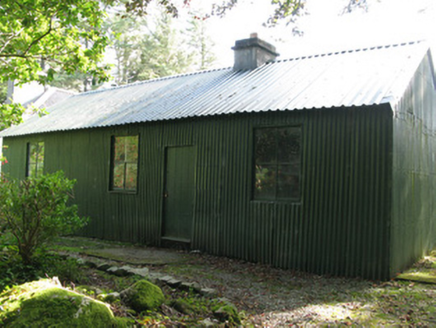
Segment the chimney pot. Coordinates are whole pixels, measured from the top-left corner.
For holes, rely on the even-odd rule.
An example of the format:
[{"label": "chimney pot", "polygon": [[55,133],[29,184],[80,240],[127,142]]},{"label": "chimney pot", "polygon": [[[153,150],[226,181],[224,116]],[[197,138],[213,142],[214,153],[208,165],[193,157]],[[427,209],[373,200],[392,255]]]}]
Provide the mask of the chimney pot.
[{"label": "chimney pot", "polygon": [[257,33],[251,33],[249,39],[237,40],[232,48],[235,52],[235,60],[233,70],[251,70],[256,68],[266,63],[267,62],[275,60],[279,55],[276,51],[275,47],[269,43],[258,38]]}]

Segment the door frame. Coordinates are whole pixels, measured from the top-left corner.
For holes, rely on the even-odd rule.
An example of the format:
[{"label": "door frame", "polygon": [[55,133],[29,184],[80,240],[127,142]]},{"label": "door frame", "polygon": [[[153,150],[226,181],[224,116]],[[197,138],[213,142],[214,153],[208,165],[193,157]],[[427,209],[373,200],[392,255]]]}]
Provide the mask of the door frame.
[{"label": "door frame", "polygon": [[[167,145],[163,147],[163,160],[162,179],[162,183],[160,193],[161,204],[160,227],[160,243],[172,244],[179,243],[186,245],[191,244],[194,238],[194,226],[196,221],[195,208],[196,210],[197,180],[197,146],[190,144],[186,145]],[[190,240],[178,239],[177,238],[165,237],[163,235],[164,231],[165,217],[166,213],[165,208],[165,199],[164,195],[166,187],[167,179],[167,174],[168,150],[170,148],[181,148],[184,147],[191,147],[194,153],[193,158],[193,184],[194,188],[193,192],[192,213],[192,222],[191,227]]]}]

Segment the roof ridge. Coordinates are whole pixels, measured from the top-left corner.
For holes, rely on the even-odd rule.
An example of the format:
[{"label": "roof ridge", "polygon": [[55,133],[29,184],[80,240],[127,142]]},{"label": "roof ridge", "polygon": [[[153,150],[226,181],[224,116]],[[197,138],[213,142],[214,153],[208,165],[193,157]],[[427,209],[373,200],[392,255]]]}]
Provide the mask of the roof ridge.
[{"label": "roof ridge", "polygon": [[327,51],[313,54],[303,55],[282,59],[267,62],[266,64],[270,64],[289,61],[298,60],[308,59],[322,57],[326,56],[339,55],[347,53],[354,53],[362,51],[371,51],[375,50],[384,49],[403,46],[407,46],[417,44],[424,43],[427,41],[424,39],[417,39],[419,40],[414,40],[394,43],[390,43],[382,45],[374,45],[363,47],[358,47],[354,48],[331,51]]},{"label": "roof ridge", "polygon": [[173,75],[162,77],[147,80],[137,81],[131,83],[110,88],[106,89],[99,89],[75,94],[75,95],[72,96],[81,96],[113,90],[121,89],[133,86],[141,85],[156,82],[178,78],[188,76],[190,76],[202,74],[213,72],[227,70],[232,68],[230,67],[221,67],[223,68],[218,68],[198,71]]}]

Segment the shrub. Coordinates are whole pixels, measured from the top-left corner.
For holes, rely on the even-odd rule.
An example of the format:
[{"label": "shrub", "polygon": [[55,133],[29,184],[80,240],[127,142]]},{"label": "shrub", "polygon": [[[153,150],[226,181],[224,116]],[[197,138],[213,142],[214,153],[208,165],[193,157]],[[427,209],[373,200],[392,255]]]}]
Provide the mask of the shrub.
[{"label": "shrub", "polygon": [[25,264],[31,263],[34,252],[48,241],[57,236],[72,233],[87,224],[89,218],[82,218],[77,215],[77,206],[68,204],[69,199],[73,197],[73,187],[76,181],[67,179],[61,171],[55,173],[27,178],[21,181],[12,180],[2,176],[0,187],[0,231],[10,231],[15,238],[15,242],[18,248],[18,252]]}]

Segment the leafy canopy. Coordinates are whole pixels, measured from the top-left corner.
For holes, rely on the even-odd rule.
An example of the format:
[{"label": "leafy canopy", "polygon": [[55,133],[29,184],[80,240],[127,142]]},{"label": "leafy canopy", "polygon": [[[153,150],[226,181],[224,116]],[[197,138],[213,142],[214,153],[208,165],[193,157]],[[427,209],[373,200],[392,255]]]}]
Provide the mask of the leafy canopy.
[{"label": "leafy canopy", "polygon": [[[0,4],[0,79],[4,81],[10,79],[23,83],[34,81],[45,83],[51,80],[54,73],[54,69],[48,69],[47,74],[39,74],[45,65],[54,66],[59,65],[67,72],[73,73],[77,70],[90,72],[101,79],[107,78],[104,67],[99,67],[97,63],[102,59],[102,55],[107,43],[107,38],[100,31],[104,15],[104,11],[100,9],[99,2],[86,0],[68,0],[64,1],[52,0],[2,0]],[[88,47],[82,45],[87,43]]]},{"label": "leafy canopy", "polygon": [[[99,66],[105,48],[107,44],[107,38],[101,33],[101,26],[104,14],[98,1],[80,0],[1,0],[0,5],[0,83],[12,80],[19,84],[35,81],[44,84],[52,80],[55,70],[51,67],[58,67],[69,74],[78,71],[88,72],[102,80],[107,79],[106,67]],[[9,104],[0,106],[1,130],[19,122],[24,109],[16,104]],[[42,74],[43,70],[47,66],[46,73]]]}]

